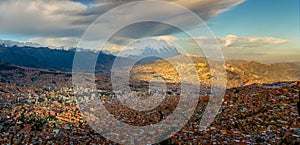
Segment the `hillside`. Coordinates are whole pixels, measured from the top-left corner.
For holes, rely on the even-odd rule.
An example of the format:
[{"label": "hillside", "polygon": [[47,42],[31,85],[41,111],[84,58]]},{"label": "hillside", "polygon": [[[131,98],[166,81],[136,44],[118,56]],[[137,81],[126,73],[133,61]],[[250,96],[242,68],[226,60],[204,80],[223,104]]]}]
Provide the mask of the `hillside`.
[{"label": "hillside", "polygon": [[12,65],[5,63],[0,63],[0,81],[1,83],[12,84],[16,84],[22,86],[49,86],[49,84],[54,85],[59,87],[64,86],[70,86],[71,82],[71,78],[72,74],[70,73],[56,71],[52,71],[41,69],[29,68]]},{"label": "hillside", "polygon": [[[253,61],[234,60],[226,61],[227,83],[228,88],[236,87],[253,84],[271,83],[285,81],[291,81],[300,80],[300,68],[299,63],[284,63],[268,64],[264,64]],[[199,76],[201,83],[208,84],[211,82],[212,77],[210,71],[211,71],[207,60],[203,58],[192,56],[191,58],[194,63],[189,64],[185,62],[180,62],[187,56],[178,56],[171,58],[167,59],[168,61],[164,60],[160,60],[149,64],[139,65],[134,67],[131,73],[132,74],[131,78],[136,80],[140,80],[149,81],[153,77],[161,77],[166,81],[171,83],[174,82],[180,82],[178,73],[175,68],[170,62],[179,62],[178,66],[179,65],[187,67],[195,67]],[[187,75],[193,73],[188,71],[184,73]],[[216,69],[222,68],[217,66]],[[213,71],[218,71],[217,69]],[[214,62],[211,63],[215,64]]]}]

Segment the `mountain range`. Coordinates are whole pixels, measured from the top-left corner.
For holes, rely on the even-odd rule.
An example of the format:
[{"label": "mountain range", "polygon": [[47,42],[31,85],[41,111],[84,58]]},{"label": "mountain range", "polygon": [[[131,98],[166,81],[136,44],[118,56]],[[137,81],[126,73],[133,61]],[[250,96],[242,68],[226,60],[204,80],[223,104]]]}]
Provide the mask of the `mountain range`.
[{"label": "mountain range", "polygon": [[[33,71],[28,71],[22,67],[30,68],[30,70],[34,69],[39,72],[43,72],[47,70],[52,73],[45,73],[55,76],[63,76],[67,78],[71,77],[68,72],[72,72],[72,67],[75,49],[66,50],[52,49],[45,47],[22,46],[2,44],[0,42],[0,63],[1,61],[0,74],[3,82],[7,76],[21,75]],[[200,79],[201,83],[208,84],[211,82],[212,77],[210,73],[210,68],[207,60],[204,58],[193,56],[188,56],[182,55],[174,49],[167,49],[170,47],[157,47],[163,49],[152,48],[150,46],[145,48],[141,54],[146,53],[153,54],[161,52],[160,56],[164,56],[163,60],[158,58],[156,59],[151,58],[145,61],[148,63],[135,64],[131,72],[131,78],[135,80],[144,81],[149,81],[154,77],[161,77],[166,81],[172,83],[176,83],[180,80],[175,69],[169,62],[181,62],[177,65],[188,67],[191,66],[195,66]],[[271,83],[275,82],[300,80],[300,63],[286,63],[264,64],[255,61],[233,60],[228,60],[225,67],[227,74],[227,88],[236,87],[253,84]],[[90,58],[94,57],[98,54],[98,59],[96,65],[96,69],[97,73],[109,73],[116,57],[116,56],[102,52],[97,53],[93,51],[86,50],[79,52]],[[123,62],[129,61],[133,61],[134,58],[138,58],[138,55],[132,55],[129,57],[121,57]],[[185,57],[189,57],[193,60],[193,64],[190,64],[183,61]],[[63,74],[58,75],[54,72],[58,71]],[[11,69],[16,68],[11,71],[7,72],[7,69]],[[193,72],[186,71],[186,75]],[[164,54],[171,54],[168,56]]]},{"label": "mountain range", "polygon": [[[51,49],[47,47],[42,47],[22,46],[18,46],[14,45],[12,46],[0,45],[0,62],[1,62],[32,68],[47,69],[51,70],[68,71],[66,72],[72,71],[73,59],[74,59],[75,49],[67,50],[55,49]],[[106,54],[102,52],[97,53],[93,51],[81,51],[80,53],[85,56],[88,56],[85,58],[91,58],[96,56],[94,55],[98,55],[98,58],[102,58],[97,60],[97,66],[99,70],[108,70],[112,64],[116,56]]]}]

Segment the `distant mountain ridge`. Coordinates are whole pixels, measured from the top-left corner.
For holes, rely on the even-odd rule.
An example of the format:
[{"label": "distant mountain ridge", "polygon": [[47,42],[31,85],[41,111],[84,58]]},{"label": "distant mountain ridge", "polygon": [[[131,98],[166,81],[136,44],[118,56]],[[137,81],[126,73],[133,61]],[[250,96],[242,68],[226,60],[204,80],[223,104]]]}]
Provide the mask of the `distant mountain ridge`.
[{"label": "distant mountain ridge", "polygon": [[[75,49],[68,50],[52,49],[51,49],[47,47],[17,46],[16,45],[12,46],[8,46],[0,45],[0,62],[3,62],[13,64],[19,66],[21,66],[33,68],[37,68],[53,70],[66,71],[72,71],[73,59],[74,59]],[[115,56],[103,53],[104,52],[99,52],[98,56],[99,58],[97,61],[97,65],[98,69],[107,70],[110,68],[115,58]],[[85,51],[81,51],[80,53],[86,56],[92,56],[96,57],[97,53],[93,51],[89,51],[87,50]],[[88,58],[92,58],[90,57],[85,57]]]},{"label": "distant mountain ridge", "polygon": [[37,43],[29,42],[20,42],[8,40],[1,40],[0,38],[0,46],[7,47],[17,46],[20,47],[28,46],[33,47],[41,47],[43,46]]}]

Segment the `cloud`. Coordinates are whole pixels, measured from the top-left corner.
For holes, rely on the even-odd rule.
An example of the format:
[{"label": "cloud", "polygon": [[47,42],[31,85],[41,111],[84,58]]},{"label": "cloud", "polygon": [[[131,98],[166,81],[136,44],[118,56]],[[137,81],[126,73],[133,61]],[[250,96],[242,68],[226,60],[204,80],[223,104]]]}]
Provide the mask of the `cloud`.
[{"label": "cloud", "polygon": [[37,1],[19,0],[12,1],[8,0],[2,0],[0,3],[0,31],[3,33],[10,33],[29,36],[35,36],[58,37],[66,37],[77,36],[81,35],[86,26],[85,25],[77,24],[78,21],[83,20],[91,22],[90,17],[83,17],[78,14],[87,10],[87,6],[83,5],[79,3],[66,0],[50,0],[35,0]]},{"label": "cloud", "polygon": [[[247,0],[187,0],[164,0],[166,1],[174,3],[185,7],[190,9],[197,14],[203,19],[207,19],[215,16],[223,12],[228,10],[233,7],[246,1]],[[113,7],[126,3],[137,1],[142,1],[140,0],[103,0],[103,2],[112,7]],[[101,7],[104,5],[98,5]]]},{"label": "cloud", "polygon": [[[147,42],[147,45],[150,41],[151,42],[155,43],[152,45],[155,46],[155,44],[162,44],[167,46],[171,46],[172,45],[177,41],[180,39],[173,36],[161,36],[149,37],[138,39],[125,38],[121,37],[115,37],[117,36],[113,37],[109,40],[108,41],[103,48],[103,50],[113,52],[113,53],[121,51],[125,51],[134,49],[138,47],[143,47],[138,45],[145,45],[145,43],[139,43],[142,42]],[[96,50],[100,50],[100,47],[99,49]]]},{"label": "cloud", "polygon": [[68,37],[52,38],[38,37],[33,38],[29,39],[30,42],[39,43],[44,45],[47,46],[54,48],[61,48],[63,45],[64,49],[74,48],[78,47],[76,46],[79,41],[79,39],[77,38]]},{"label": "cloud", "polygon": [[[224,37],[220,37],[216,38],[218,41],[222,49],[223,48],[243,48],[241,49],[248,48],[260,48],[273,45],[277,45],[286,43],[290,42],[287,40],[278,38],[270,37],[266,37],[248,36],[241,36],[241,37],[234,35],[228,35]],[[204,36],[205,37],[198,37],[194,39],[196,41],[201,44],[204,44],[208,42],[209,40],[208,38]],[[190,37],[185,39],[191,41]]]},{"label": "cloud", "polygon": [[[120,38],[121,37],[138,38],[148,36],[155,36],[168,35],[180,32],[179,28],[158,22],[153,22],[159,20],[163,21],[167,21],[170,23],[176,24],[182,28],[186,29],[192,29],[198,26],[203,26],[203,24],[195,19],[193,14],[178,8],[180,7],[174,5],[160,6],[164,4],[158,4],[154,6],[150,7],[146,5],[139,3],[135,3],[127,7],[118,8],[117,12],[112,12],[106,17],[101,19],[101,21],[96,24],[95,28],[107,28],[107,30],[111,29],[120,25],[125,27],[117,32]],[[167,0],[167,1],[184,6],[190,9],[197,14],[204,20],[206,20],[219,14],[245,1],[243,0],[224,0],[221,2],[218,0],[192,0],[188,2],[185,2],[181,0]],[[101,13],[104,8],[117,6],[127,2],[132,2],[132,0],[115,1],[113,0],[95,7],[91,9],[89,14]],[[95,34],[90,33],[89,40],[96,38],[98,39],[101,38],[99,32],[95,31]],[[146,22],[134,23],[128,26],[128,23],[133,21],[132,19],[144,20]],[[125,21],[127,20],[130,22]]]},{"label": "cloud", "polygon": [[179,38],[172,36],[167,36],[166,35],[162,36],[152,37],[152,39],[159,40],[163,40],[170,44],[171,44],[179,40]]},{"label": "cloud", "polygon": [[[135,0],[93,0],[88,5],[80,0],[34,0],[36,1],[29,0],[0,0],[0,32],[6,34],[12,34],[25,35],[31,37],[37,37],[42,41],[47,41],[40,39],[44,38],[49,40],[49,38],[80,38],[83,33],[90,24],[98,17],[109,10],[122,4],[134,1]],[[245,1],[246,0],[188,0],[190,1],[182,0],[166,0],[186,7],[193,11],[205,20],[215,16]],[[119,36],[135,38],[143,35],[136,35],[132,32],[142,32],[146,35],[150,36],[151,35],[156,36],[163,35],[167,35],[174,32],[174,29],[162,24],[150,23],[148,25],[140,24],[123,31]],[[169,18],[176,22],[182,22],[186,21],[186,17],[183,15],[178,15],[171,18]],[[148,9],[134,10],[140,12],[151,11],[152,16],[160,16],[161,14],[156,13],[155,8]],[[129,18],[133,16],[132,14],[119,11],[118,15],[122,15],[122,17]],[[103,22],[105,27],[109,28],[109,23]],[[168,8],[164,8],[166,13],[168,12]]]},{"label": "cloud", "polygon": [[247,37],[240,37],[233,35],[228,35],[228,36],[221,38],[219,38],[219,43],[224,47],[235,47],[248,48],[263,47],[269,45],[273,45],[286,43],[289,41],[287,40],[277,38],[269,37],[257,37],[253,36]]},{"label": "cloud", "polygon": [[168,0],[174,2],[176,2],[175,3],[186,7],[190,9],[200,16],[201,18],[206,19],[213,17],[230,9],[235,6],[244,2],[246,1],[244,0],[189,0],[191,1],[183,0]]}]

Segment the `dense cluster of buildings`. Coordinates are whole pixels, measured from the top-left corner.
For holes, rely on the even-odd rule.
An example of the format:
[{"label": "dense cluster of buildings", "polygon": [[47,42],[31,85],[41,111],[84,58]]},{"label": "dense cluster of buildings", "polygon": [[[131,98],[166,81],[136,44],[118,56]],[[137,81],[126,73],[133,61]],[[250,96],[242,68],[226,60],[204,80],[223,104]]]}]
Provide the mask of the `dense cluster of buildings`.
[{"label": "dense cluster of buildings", "polygon": [[[177,133],[171,136],[160,144],[231,144],[235,143],[240,144],[275,144],[279,143],[292,144],[300,143],[300,117],[297,111],[297,106],[299,89],[295,83],[289,83],[285,85],[265,86],[246,86],[242,88],[227,89],[222,106],[213,123],[205,130],[201,130],[199,125],[207,104],[209,100],[209,96],[199,96],[199,101],[196,110],[188,123]],[[89,126],[85,118],[87,115],[81,113],[72,89],[68,87],[29,87],[12,85],[2,83],[0,89],[0,144],[35,144],[39,143],[44,144],[82,144],[80,143],[100,144],[109,143],[114,144],[114,142],[107,140]],[[125,107],[111,91],[98,91],[98,94],[89,97],[98,97],[105,105],[107,110],[117,118],[123,122],[129,124],[143,126],[157,123],[168,117],[176,107],[181,97],[176,93],[168,93],[165,101],[155,109],[149,112],[135,111]],[[151,136],[154,140],[159,136]],[[146,98],[148,93],[142,93]]]}]

